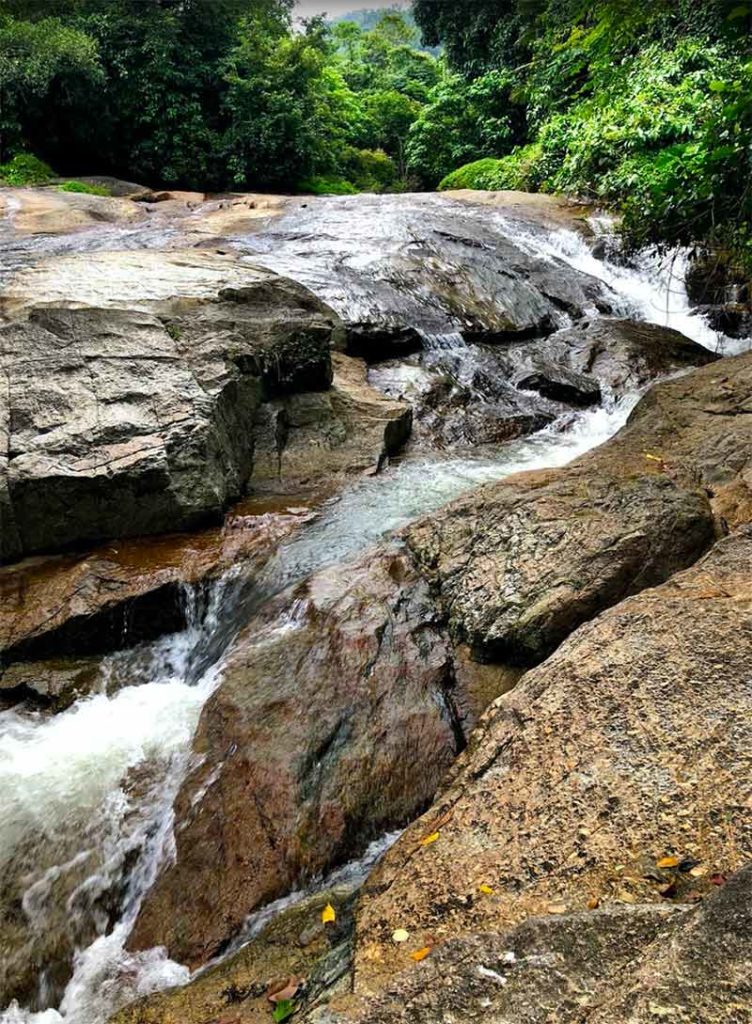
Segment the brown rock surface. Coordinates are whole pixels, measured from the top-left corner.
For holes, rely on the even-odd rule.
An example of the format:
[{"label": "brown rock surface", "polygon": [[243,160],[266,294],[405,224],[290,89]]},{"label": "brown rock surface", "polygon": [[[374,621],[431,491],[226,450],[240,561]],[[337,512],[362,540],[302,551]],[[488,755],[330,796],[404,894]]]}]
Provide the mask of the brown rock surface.
[{"label": "brown rock surface", "polygon": [[[299,904],[284,910],[241,950],[198,975],[189,985],[138,1001],[124,1008],[111,1019],[111,1024],[206,1024],[211,1021],[224,1019],[235,1024],[269,1024],[273,1008],[268,999],[268,990],[285,979],[305,979],[305,1000],[313,999],[323,990],[327,992],[347,973],[350,963],[354,890],[347,885],[303,899]],[[335,907],[336,921],[324,926],[320,916],[327,903]]]},{"label": "brown rock surface", "polygon": [[647,471],[633,479],[587,459],[572,468],[526,474],[462,499],[438,516],[408,529],[408,542],[423,570],[436,582],[456,640],[468,644],[478,660],[530,666],[539,662],[579,625],[627,595],[659,582],[690,563],[713,541],[714,527],[709,501],[696,490],[678,487],[668,478]]},{"label": "brown rock surface", "polygon": [[127,198],[106,197],[81,193],[62,192],[55,188],[4,189],[0,194],[0,202],[4,202],[6,216],[10,217],[14,230],[22,235],[36,235],[65,234],[104,224],[133,224],[145,218],[145,213],[138,205]]},{"label": "brown rock surface", "polygon": [[[230,658],[225,679],[204,713],[197,750],[205,756],[204,767],[182,792],[178,807],[178,855],[147,901],[133,941],[140,947],[165,942],[175,956],[197,963],[212,953],[252,908],[279,895],[303,876],[356,852],[352,841],[403,819],[431,793],[456,744],[449,729],[471,725],[484,704],[513,685],[519,670],[478,666],[446,639],[436,597],[450,616],[455,640],[472,636],[481,652],[511,662],[537,661],[577,626],[632,591],[647,587],[694,562],[715,538],[713,516],[694,461],[669,469],[662,456],[645,457],[645,430],[658,444],[670,441],[689,457],[722,442],[717,419],[702,411],[721,380],[712,366],[660,387],[645,403],[658,410],[655,422],[640,412],[612,444],[564,470],[523,475],[466,497],[435,518],[405,531],[410,546],[436,588],[429,589],[406,554],[370,556],[356,566],[327,571],[279,599],[253,621]],[[587,732],[612,705],[602,691],[583,681],[581,694],[556,715]],[[743,406],[752,357],[728,366],[721,379]],[[449,683],[455,688],[453,724],[439,716],[435,704],[426,722],[426,693],[435,702]],[[678,430],[663,423],[677,396],[690,407]],[[186,907],[180,895],[199,877],[207,902]],[[427,900],[438,917],[447,906],[466,910],[466,897]],[[219,780],[194,804],[206,773],[220,769]],[[748,427],[740,416],[736,451],[744,451]],[[429,737],[416,740],[411,707]],[[550,751],[545,751],[549,771],[562,770]],[[399,695],[387,730],[382,716]],[[549,734],[557,743],[553,719],[544,708]],[[530,673],[507,700],[526,692]],[[321,777],[309,773],[320,758],[326,771]],[[387,759],[374,770],[376,749]],[[514,820],[528,813],[515,803]],[[545,805],[549,792],[533,790]],[[621,651],[612,635],[604,644]],[[546,910],[540,900],[529,912]]]},{"label": "brown rock surface", "polygon": [[752,461],[752,355],[744,355],[704,367],[684,377],[657,385],[640,402],[627,425],[614,439],[564,469],[520,475],[486,487],[459,500],[438,515],[407,529],[408,542],[421,566],[438,587],[455,636],[471,645],[477,657],[532,665],[547,655],[573,628],[630,593],[655,584],[693,561],[713,539],[712,505],[730,526],[744,521],[750,504],[748,482]]},{"label": "brown rock surface", "polygon": [[[583,910],[590,904],[661,902],[664,893],[682,902],[693,888],[707,894],[713,873],[729,875],[752,857],[752,691],[752,530],[748,528],[719,542],[695,567],[615,607],[578,630],[546,663],[525,675],[516,689],[489,709],[444,792],[427,815],[407,831],[369,880],[358,916],[356,987],[361,994],[379,990],[406,965],[389,939],[394,927],[409,927],[415,948],[490,929],[502,933],[535,914]],[[664,856],[699,862],[702,878],[655,867]],[[438,840],[422,847],[420,838],[438,830]],[[494,895],[481,894],[480,885],[492,887]]]},{"label": "brown rock surface", "polygon": [[335,997],[331,1008],[307,1004],[304,1019],[312,1024],[449,1024],[458,1020],[506,1024],[653,1024],[662,1018],[681,1024],[746,1024],[752,1016],[752,865],[742,870],[694,909],[667,904],[615,905],[595,911],[531,918],[509,933],[478,933],[452,939],[436,948],[420,966],[400,974],[386,992],[345,1009],[348,1001]]},{"label": "brown rock surface", "polygon": [[184,786],[177,804],[176,862],[165,870],[146,900],[132,938],[134,949],[165,944],[173,958],[194,965],[204,962],[238,929],[249,912],[287,892],[298,882],[359,854],[370,840],[411,819],[429,801],[463,740],[454,705],[451,649],[437,620],[430,593],[404,552],[388,548],[350,565],[325,571],[269,603],[247,627],[228,656],[221,685],[204,710],[194,746],[204,762]]},{"label": "brown rock surface", "polygon": [[[120,541],[84,554],[33,559],[0,569],[0,691],[22,687],[45,697],[51,685],[54,696],[61,685],[66,687],[87,667],[69,659],[114,651],[184,627],[186,611],[183,587],[216,578],[225,570],[243,561],[249,573],[264,562],[280,542],[307,519],[306,510],[267,512],[248,503],[228,518],[222,527],[193,534]],[[54,663],[13,664],[39,658],[55,658]]]}]

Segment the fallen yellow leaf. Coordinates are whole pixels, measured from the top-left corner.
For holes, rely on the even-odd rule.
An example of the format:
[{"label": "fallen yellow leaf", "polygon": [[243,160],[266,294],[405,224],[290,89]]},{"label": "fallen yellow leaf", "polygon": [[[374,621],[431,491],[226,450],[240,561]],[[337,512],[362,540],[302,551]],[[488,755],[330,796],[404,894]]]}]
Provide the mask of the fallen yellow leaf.
[{"label": "fallen yellow leaf", "polygon": [[419,962],[423,960],[430,955],[431,951],[431,947],[425,947],[421,949],[410,954],[412,960]]},{"label": "fallen yellow leaf", "polygon": [[647,460],[659,463],[663,462],[662,458],[649,453],[645,453],[645,457]]},{"label": "fallen yellow leaf", "polygon": [[440,837],[440,832],[434,832],[434,833],[425,837],[421,841],[421,845],[426,846],[430,845],[437,841]]},{"label": "fallen yellow leaf", "polygon": [[479,886],[479,892],[480,892],[486,895],[493,895],[494,891],[490,886],[484,884]]},{"label": "fallen yellow leaf", "polygon": [[658,861],[657,862],[656,866],[661,869],[667,869],[677,867],[681,860],[677,857],[665,857]]},{"label": "fallen yellow leaf", "polygon": [[396,943],[403,943],[409,940],[409,934],[406,930],[402,929],[398,929],[393,932],[392,936],[392,940]]},{"label": "fallen yellow leaf", "polygon": [[324,924],[336,922],[336,913],[334,909],[331,904],[327,904],[323,910],[321,916],[322,921]]}]

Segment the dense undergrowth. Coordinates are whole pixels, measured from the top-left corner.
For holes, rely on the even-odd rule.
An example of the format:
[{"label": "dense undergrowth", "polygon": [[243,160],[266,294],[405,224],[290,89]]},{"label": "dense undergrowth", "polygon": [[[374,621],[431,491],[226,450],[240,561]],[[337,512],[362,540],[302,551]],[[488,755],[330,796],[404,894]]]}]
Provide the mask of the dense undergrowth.
[{"label": "dense undergrowth", "polygon": [[484,158],[459,167],[442,180],[440,188],[523,189],[578,194],[621,209],[626,237],[632,245],[679,243],[717,251],[748,267],[752,266],[752,57],[750,50],[750,5],[718,0],[640,3],[605,0],[583,5],[572,0],[509,3],[471,2],[463,23],[455,19],[451,4],[440,1],[417,4],[417,15],[429,37],[444,39],[450,56],[470,79],[487,74],[486,67],[509,69],[509,102],[524,107],[525,130],[510,153],[490,149]]}]

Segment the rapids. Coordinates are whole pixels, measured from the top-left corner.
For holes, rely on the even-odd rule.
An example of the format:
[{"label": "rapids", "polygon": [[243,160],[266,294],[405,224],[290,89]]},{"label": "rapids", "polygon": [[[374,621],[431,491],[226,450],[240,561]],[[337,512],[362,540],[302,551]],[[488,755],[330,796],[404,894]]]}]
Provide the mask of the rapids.
[{"label": "rapids", "polygon": [[[115,1009],[138,996],[188,981],[188,969],[166,959],[162,952],[127,953],[125,943],[143,897],[172,848],[172,803],[190,762],[191,741],[204,703],[221,677],[223,653],[248,607],[326,565],[349,559],[390,532],[472,488],[523,469],[560,466],[611,437],[622,426],[639,396],[634,394],[583,413],[571,413],[536,435],[492,449],[414,454],[400,459],[377,477],[355,481],[279,551],[251,587],[231,571],[208,595],[186,591],[189,628],[150,646],[113,655],[103,669],[130,677],[131,684],[108,696],[106,687],[53,718],[21,708],[0,712],[0,864],[24,857],[28,883],[23,910],[32,927],[44,929],[51,915],[66,914],[73,929],[79,917],[99,936],[78,950],[73,976],[60,999],[42,970],[35,1010],[13,1005],[0,1014],[1,1024],[102,1024]],[[464,345],[456,317],[412,284],[411,260],[434,259],[422,240],[426,224],[452,219],[484,246],[494,237],[555,272],[567,264],[595,283],[614,312],[676,328],[711,349],[727,352],[741,346],[713,333],[691,310],[682,282],[682,253],[670,259],[647,253],[634,264],[597,259],[583,232],[567,227],[537,228],[508,217],[503,211],[434,196],[362,197],[300,202],[257,233],[230,240],[244,260],[270,267],[307,285],[346,317],[405,321],[430,345],[459,350],[472,361],[473,347]],[[0,286],[44,260],[54,275],[54,259],[86,253],[178,247],[182,229],[156,221],[145,224],[96,228],[65,236],[16,238],[5,224],[0,269]],[[81,301],[89,298],[83,263],[66,272],[54,295]],[[107,258],[97,263],[97,293],[126,288],[122,267],[108,280]],[[63,908],[56,904],[55,879],[72,870],[80,880]],[[114,889],[121,892],[116,914],[102,912],[99,898]],[[384,260],[404,255],[404,275],[384,274]],[[274,907],[249,922],[246,937],[255,933]],[[590,222],[596,235],[609,231],[603,219]],[[137,302],[139,286],[125,290]],[[571,322],[562,310],[558,326]],[[300,896],[292,893],[280,907]]]}]

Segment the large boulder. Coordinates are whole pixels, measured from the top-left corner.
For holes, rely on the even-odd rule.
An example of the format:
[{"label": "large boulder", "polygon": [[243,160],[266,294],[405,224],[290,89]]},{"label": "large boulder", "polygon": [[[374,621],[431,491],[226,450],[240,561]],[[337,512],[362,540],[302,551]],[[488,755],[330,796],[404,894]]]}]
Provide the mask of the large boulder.
[{"label": "large boulder", "polygon": [[214,518],[246,490],[252,473],[254,421],[262,400],[293,392],[328,388],[331,381],[330,349],[337,338],[337,319],[301,286],[267,275],[244,288],[225,290],[218,299],[174,304],[170,316],[162,319],[149,313],[118,309],[36,308],[27,319],[0,327],[0,371],[5,381],[0,419],[3,525],[0,559],[104,539],[190,528]]},{"label": "large boulder", "polygon": [[[634,905],[623,903],[588,911],[529,918],[509,933],[481,932],[454,938],[431,950],[426,961],[394,978],[386,991],[364,1001],[347,1000],[333,987],[323,994],[315,989],[302,995],[304,1021],[320,1024],[451,1024],[455,1021],[530,1024],[650,1024],[663,1019],[682,1024],[724,1024],[731,1020],[745,1021],[752,996],[752,867],[746,867],[694,908],[670,903]],[[238,1021],[255,1021],[253,1001],[241,1001]],[[145,1020],[152,1024],[172,1024],[173,1016],[151,1015],[152,1005],[147,1003]],[[181,992],[183,1005],[202,995],[200,983]],[[255,966],[258,972],[270,958],[262,948]],[[178,1004],[177,994],[165,998],[164,1004]]]},{"label": "large boulder", "polygon": [[[546,663],[525,675],[515,690],[492,705],[443,793],[426,816],[405,833],[372,876],[359,906],[355,988],[364,994],[380,990],[411,961],[390,940],[394,928],[408,928],[412,948],[439,945],[452,938],[491,930],[502,933],[537,914],[575,912],[612,904],[681,903],[702,897],[752,858],[749,811],[752,794],[752,571],[752,529],[747,528],[719,542],[696,566],[606,612],[574,633]],[[694,1005],[690,987],[677,981],[694,955],[688,947],[685,954],[661,953],[672,970],[664,980],[646,964],[660,1006],[663,980],[679,1002]],[[728,941],[718,955],[742,961],[750,953]],[[727,994],[739,993],[744,975],[729,967]],[[680,1020],[716,1020],[687,1012]],[[429,846],[420,842],[428,834],[438,834]]]},{"label": "large boulder", "polygon": [[692,562],[712,541],[717,530],[748,520],[752,479],[752,424],[744,412],[752,406],[752,356],[744,355],[700,368],[692,374],[657,385],[639,403],[626,427],[611,441],[563,469],[525,474],[491,485],[460,499],[436,516],[408,528],[407,540],[422,568],[437,586],[454,636],[470,644],[477,658],[533,665],[552,651],[576,626],[627,595],[657,583]]},{"label": "large boulder", "polygon": [[503,351],[502,359],[510,377],[518,386],[531,388],[550,398],[582,405],[592,404],[592,382],[597,382],[604,391],[617,396],[640,389],[660,377],[695,366],[701,366],[717,361],[718,356],[675,330],[656,325],[634,321],[601,317],[585,320],[536,343],[515,343]]},{"label": "large boulder", "polygon": [[[184,788],[177,805],[177,856],[147,899],[133,938],[138,948],[164,942],[176,958],[199,964],[233,935],[249,910],[284,893],[294,882],[358,851],[356,842],[403,820],[431,792],[483,706],[508,688],[525,664],[537,663],[580,624],[631,593],[656,584],[697,560],[717,536],[713,512],[694,461],[669,471],[661,456],[646,457],[645,432],[651,433],[651,416],[641,414],[606,448],[567,469],[520,476],[471,494],[437,516],[405,530],[409,554],[384,549],[351,566],[328,570],[275,600],[249,626],[228,661],[225,678],[204,712],[196,749],[203,766]],[[722,421],[703,411],[719,384],[708,366],[689,378],[658,387],[664,409],[672,408],[673,396],[695,395],[676,447],[702,454],[702,445],[688,440],[701,431],[708,446]],[[743,403],[752,357],[732,365],[733,394]],[[197,877],[205,897],[186,903],[181,896]],[[653,440],[669,440],[659,411]],[[463,643],[470,642],[472,655],[505,664],[477,666]],[[748,428],[740,417],[738,447],[742,450]],[[416,741],[414,715],[426,735]]]},{"label": "large boulder", "polygon": [[147,897],[131,938],[133,949],[165,945],[173,958],[196,967],[214,955],[240,928],[248,913],[333,865],[359,854],[369,841],[410,820],[426,805],[465,740],[455,701],[452,652],[437,616],[430,591],[402,550],[388,547],[352,565],[327,570],[268,603],[246,628],[227,657],[220,686],[203,711],[194,747],[202,762],[184,786],[177,803],[176,857]]},{"label": "large boulder", "polygon": [[408,528],[408,542],[425,574],[437,583],[455,640],[469,644],[477,660],[536,665],[579,625],[629,594],[655,584],[691,563],[715,538],[713,517],[708,497],[694,489],[679,487],[664,476],[646,471],[639,475],[620,474],[617,463],[612,471],[596,461],[585,459],[571,468],[526,474],[486,488],[452,504],[444,513]]}]

